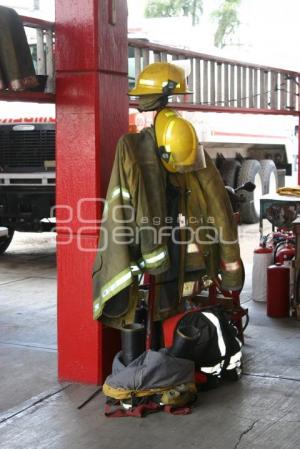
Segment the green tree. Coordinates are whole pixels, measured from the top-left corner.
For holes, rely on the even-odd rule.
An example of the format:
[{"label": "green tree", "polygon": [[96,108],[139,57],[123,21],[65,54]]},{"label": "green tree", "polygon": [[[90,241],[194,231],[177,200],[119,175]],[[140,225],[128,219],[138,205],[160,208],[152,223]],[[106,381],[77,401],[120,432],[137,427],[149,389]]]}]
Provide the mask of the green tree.
[{"label": "green tree", "polygon": [[147,5],[145,12],[145,17],[151,18],[158,17],[190,16],[192,17],[192,24],[194,25],[198,23],[203,12],[203,0],[150,0]]},{"label": "green tree", "polygon": [[235,32],[237,28],[240,24],[238,17],[238,8],[240,4],[241,0],[224,0],[219,9],[215,10],[212,14],[212,17],[218,21],[218,25],[214,37],[214,43],[216,47],[223,48],[226,46],[226,38]]}]

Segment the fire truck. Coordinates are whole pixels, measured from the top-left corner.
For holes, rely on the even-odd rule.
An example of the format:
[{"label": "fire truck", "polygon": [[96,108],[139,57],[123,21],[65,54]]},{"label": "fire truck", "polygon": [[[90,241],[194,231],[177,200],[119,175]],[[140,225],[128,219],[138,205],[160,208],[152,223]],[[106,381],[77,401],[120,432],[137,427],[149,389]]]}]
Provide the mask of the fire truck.
[{"label": "fire truck", "polygon": [[0,226],[7,229],[7,234],[0,239],[0,254],[6,250],[13,237],[14,231],[31,232],[50,231],[53,227],[51,220],[51,211],[55,204],[55,120],[50,117],[27,118],[21,119],[0,119]]},{"label": "fire truck", "polygon": [[[30,108],[26,107],[27,115],[0,118],[0,227],[8,230],[0,239],[0,254],[7,249],[13,237],[14,231],[29,232],[39,232],[55,230],[55,146],[55,116],[40,116],[28,114]],[[245,204],[242,204],[242,220],[246,223],[255,223],[259,216],[259,200],[261,195],[273,192],[280,186],[285,185],[285,175],[292,175],[293,155],[293,120],[281,118],[277,128],[272,117],[272,126],[268,128],[269,119],[263,123],[255,117],[251,120],[249,116],[235,116],[233,123],[232,116],[222,115],[214,113],[182,112],[184,116],[194,124],[200,140],[218,167],[225,184],[235,188],[248,181],[254,182],[256,186],[255,192],[242,192],[247,196]],[[153,123],[154,113],[140,113],[135,109],[129,108],[129,131],[136,132]],[[17,107],[15,112],[20,112]]]}]

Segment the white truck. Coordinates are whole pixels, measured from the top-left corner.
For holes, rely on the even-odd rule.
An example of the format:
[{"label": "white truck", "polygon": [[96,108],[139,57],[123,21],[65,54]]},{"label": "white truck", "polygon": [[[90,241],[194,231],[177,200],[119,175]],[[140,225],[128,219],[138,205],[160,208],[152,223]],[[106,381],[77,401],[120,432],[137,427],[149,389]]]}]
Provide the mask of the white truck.
[{"label": "white truck", "polygon": [[[193,112],[181,111],[182,116],[192,122],[196,129],[199,139],[208,153],[216,163],[226,185],[235,188],[250,180],[257,186],[253,192],[240,191],[239,195],[244,196],[245,201],[241,206],[241,220],[245,223],[256,223],[259,219],[259,208],[261,196],[275,191],[286,184],[297,184],[297,118],[286,116],[270,116],[242,114],[215,113],[192,111]],[[139,130],[152,124],[154,119],[154,112],[140,113],[133,107],[130,111],[130,125],[132,130]]]},{"label": "white truck", "polygon": [[[2,118],[0,114],[0,255],[7,249],[13,237],[14,231],[31,232],[41,232],[53,229],[53,223],[51,219],[51,211],[55,203],[55,119],[49,115],[44,117],[33,114],[44,109],[35,110],[34,105],[29,115],[30,105],[26,107],[27,114],[22,113],[22,105],[10,104],[6,105],[2,103]],[[11,113],[5,117],[4,110],[10,111],[8,105],[11,106]]]}]

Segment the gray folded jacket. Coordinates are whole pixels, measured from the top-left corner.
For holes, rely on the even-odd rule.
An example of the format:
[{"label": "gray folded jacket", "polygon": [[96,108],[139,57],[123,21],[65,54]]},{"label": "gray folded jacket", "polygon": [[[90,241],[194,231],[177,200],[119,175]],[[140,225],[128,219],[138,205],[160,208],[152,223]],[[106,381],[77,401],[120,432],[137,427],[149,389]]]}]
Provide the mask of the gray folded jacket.
[{"label": "gray folded jacket", "polygon": [[[127,366],[122,363],[121,352],[116,355],[113,362],[112,373],[105,381],[105,385],[116,389],[132,391],[136,391],[150,390],[171,387],[183,384],[194,383],[194,373],[195,371],[194,362],[184,359],[173,357],[168,355],[164,349],[158,352],[150,350],[142,354]],[[102,390],[105,392],[105,388]]]}]

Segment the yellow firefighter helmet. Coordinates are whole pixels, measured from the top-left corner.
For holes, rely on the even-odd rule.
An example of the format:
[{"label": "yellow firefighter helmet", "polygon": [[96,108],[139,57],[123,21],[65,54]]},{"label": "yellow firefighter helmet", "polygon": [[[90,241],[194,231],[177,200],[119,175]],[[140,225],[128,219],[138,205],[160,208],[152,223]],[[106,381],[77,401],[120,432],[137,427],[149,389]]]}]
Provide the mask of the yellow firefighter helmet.
[{"label": "yellow firefighter helmet", "polygon": [[174,64],[166,62],[156,62],[147,66],[139,75],[135,87],[128,92],[129,96],[140,96],[158,94],[166,95],[187,94],[192,92],[188,90],[184,69]]},{"label": "yellow firefighter helmet", "polygon": [[158,153],[166,169],[171,172],[178,172],[193,171],[201,168],[198,163],[201,163],[200,147],[195,129],[191,123],[183,118],[175,111],[169,108],[164,108],[156,114],[154,126],[158,149]]}]

